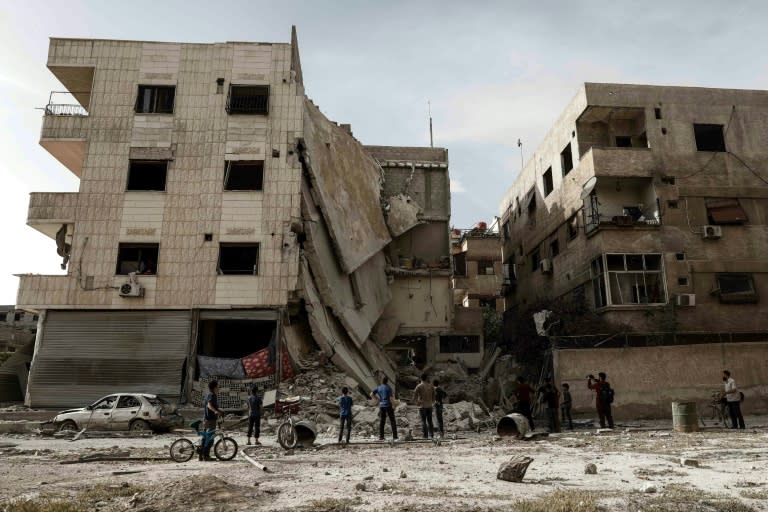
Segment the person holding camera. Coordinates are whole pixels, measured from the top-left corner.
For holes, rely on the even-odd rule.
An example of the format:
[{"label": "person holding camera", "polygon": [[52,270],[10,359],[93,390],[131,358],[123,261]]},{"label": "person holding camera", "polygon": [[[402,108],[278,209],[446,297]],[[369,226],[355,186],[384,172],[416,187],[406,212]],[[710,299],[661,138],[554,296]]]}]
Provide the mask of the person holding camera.
[{"label": "person holding camera", "polygon": [[614,429],[614,424],[612,416],[611,405],[613,403],[614,393],[610,385],[606,380],[606,375],[603,371],[598,374],[599,379],[595,379],[594,375],[591,374],[587,376],[587,380],[588,388],[596,392],[596,406],[601,428],[605,428],[607,419],[608,428]]}]

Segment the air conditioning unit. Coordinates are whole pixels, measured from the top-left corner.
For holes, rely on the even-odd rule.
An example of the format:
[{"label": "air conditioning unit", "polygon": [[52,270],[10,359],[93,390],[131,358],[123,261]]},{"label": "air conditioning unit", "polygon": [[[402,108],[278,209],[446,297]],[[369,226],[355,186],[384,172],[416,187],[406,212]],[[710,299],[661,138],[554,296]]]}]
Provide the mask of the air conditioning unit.
[{"label": "air conditioning unit", "polygon": [[676,297],[676,302],[675,302],[677,306],[695,306],[695,298],[696,298],[695,294],[678,294]]},{"label": "air conditioning unit", "polygon": [[552,272],[552,263],[550,259],[542,259],[539,264],[540,271],[544,274],[551,274]]},{"label": "air conditioning unit", "polygon": [[704,239],[720,239],[722,236],[722,229],[720,226],[710,225],[704,225],[703,228],[703,235],[702,235]]},{"label": "air conditioning unit", "polygon": [[129,273],[129,281],[122,284],[119,289],[119,295],[122,297],[144,297],[144,287],[138,283],[135,273]]}]

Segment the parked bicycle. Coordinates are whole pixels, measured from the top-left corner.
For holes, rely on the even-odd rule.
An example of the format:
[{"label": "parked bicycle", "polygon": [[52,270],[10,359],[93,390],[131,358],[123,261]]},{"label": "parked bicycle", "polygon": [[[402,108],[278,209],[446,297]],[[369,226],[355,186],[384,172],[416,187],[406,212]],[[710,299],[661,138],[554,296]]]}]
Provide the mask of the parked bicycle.
[{"label": "parked bicycle", "polygon": [[[726,402],[724,398],[722,398],[722,392],[718,390],[711,392],[711,400],[706,406],[711,414],[710,420],[715,420],[715,424],[722,424],[723,426],[727,426],[726,419]],[[704,421],[702,417],[702,425]]]},{"label": "parked bicycle", "polygon": [[204,446],[213,443],[213,451],[216,458],[223,461],[231,460],[237,455],[238,449],[237,442],[232,438],[227,436],[223,428],[223,421],[218,421],[216,430],[209,432],[200,429],[203,420],[197,420],[188,425],[195,430],[199,439],[196,444],[191,440],[187,438],[180,438],[173,442],[170,447],[170,457],[176,462],[186,462],[193,458],[194,455],[201,454]]},{"label": "parked bicycle", "polygon": [[277,439],[280,445],[286,450],[295,448],[298,442],[298,434],[295,427],[297,420],[292,416],[299,413],[300,407],[301,397],[296,397],[290,397],[283,400],[276,399],[274,406],[274,410],[275,416],[282,416],[282,421],[277,430]]}]

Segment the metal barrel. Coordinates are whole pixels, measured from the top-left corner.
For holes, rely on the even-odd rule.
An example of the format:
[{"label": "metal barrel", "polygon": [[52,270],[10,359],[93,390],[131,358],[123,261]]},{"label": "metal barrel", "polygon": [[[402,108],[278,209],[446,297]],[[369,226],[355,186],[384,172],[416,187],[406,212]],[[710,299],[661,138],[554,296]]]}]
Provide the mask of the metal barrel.
[{"label": "metal barrel", "polygon": [[672,402],[673,427],[676,432],[695,432],[699,431],[696,402]]},{"label": "metal barrel", "polygon": [[512,413],[501,418],[497,425],[497,434],[501,437],[522,437],[528,432],[529,428],[528,420],[522,415],[518,413]]},{"label": "metal barrel", "polygon": [[316,438],[316,427],[314,423],[303,419],[295,424],[295,428],[298,437],[297,446],[301,446],[307,448],[311,447],[314,443]]}]

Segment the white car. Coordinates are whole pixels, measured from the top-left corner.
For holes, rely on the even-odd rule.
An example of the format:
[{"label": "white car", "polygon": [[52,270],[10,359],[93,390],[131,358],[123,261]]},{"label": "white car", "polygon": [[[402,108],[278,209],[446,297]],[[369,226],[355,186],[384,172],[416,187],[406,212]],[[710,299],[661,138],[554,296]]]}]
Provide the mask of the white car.
[{"label": "white car", "polygon": [[183,424],[183,418],[177,414],[176,408],[170,403],[155,395],[139,393],[132,393],[128,394],[118,393],[101,398],[94,403],[84,408],[66,410],[57,414],[51,421],[59,431],[88,429],[95,430],[128,430],[132,431],[167,430]]}]

